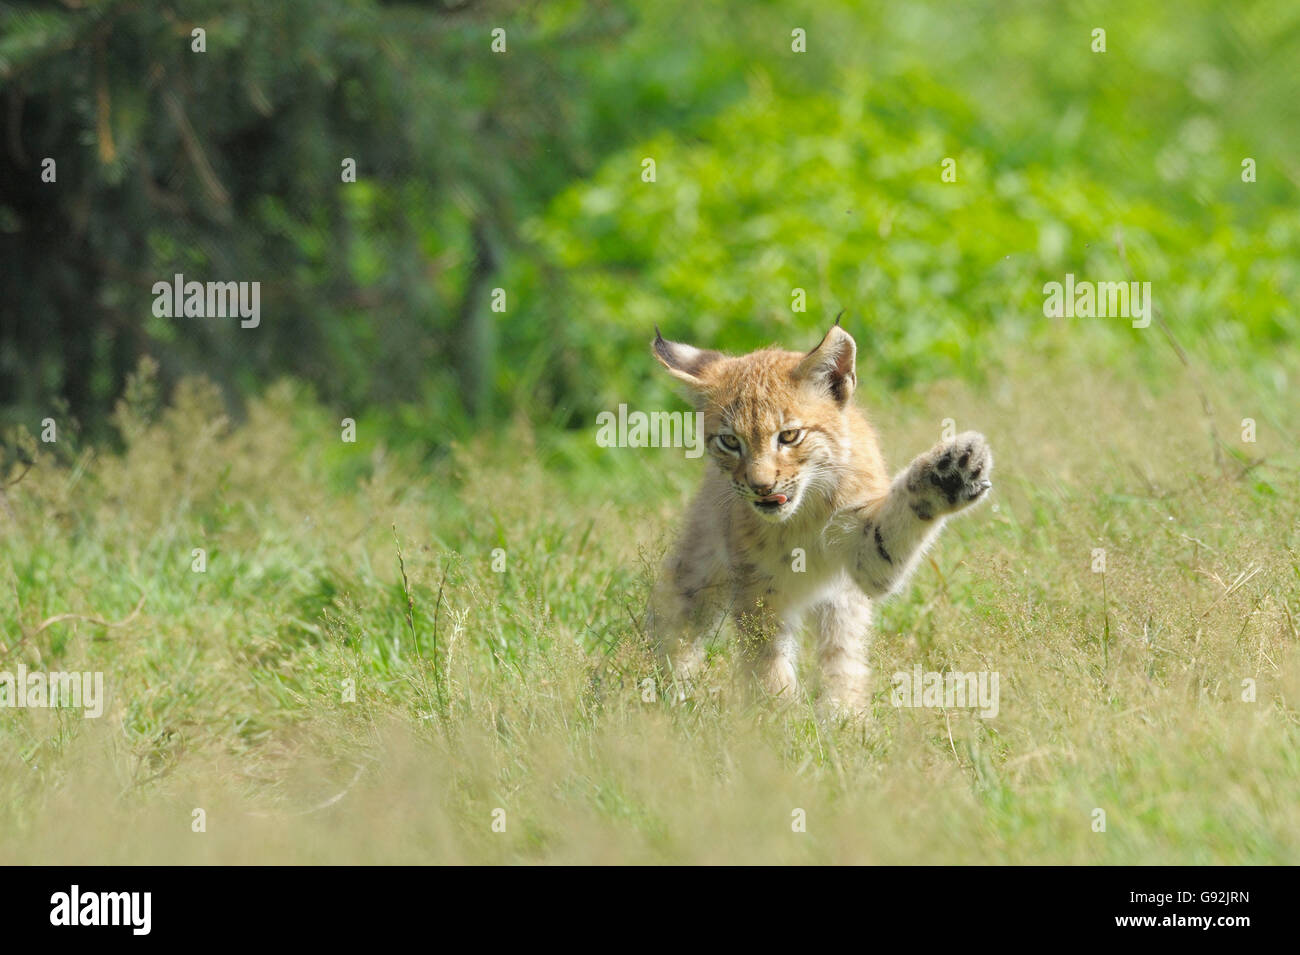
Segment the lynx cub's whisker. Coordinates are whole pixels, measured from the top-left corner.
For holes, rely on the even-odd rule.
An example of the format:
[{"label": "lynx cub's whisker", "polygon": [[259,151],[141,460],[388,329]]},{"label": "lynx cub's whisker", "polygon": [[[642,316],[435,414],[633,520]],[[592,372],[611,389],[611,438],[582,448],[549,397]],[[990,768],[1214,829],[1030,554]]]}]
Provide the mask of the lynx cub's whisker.
[{"label": "lynx cub's whisker", "polygon": [[817,651],[828,699],[838,711],[861,713],[868,701],[867,641],[873,601],[900,590],[948,517],[982,499],[991,486],[992,455],[983,436],[970,431],[937,445],[890,479],[873,428],[854,401],[856,344],[838,322],[807,355],[771,348],[737,357],[666,340],[656,331],[652,352],[669,374],[684,384],[703,421],[704,445],[713,463],[688,511],[684,533],[665,563],[646,614],[647,629],[680,697],[685,697],[704,658],[703,644],[729,612],[738,630],[738,649],[748,683],[784,700],[798,694],[794,663],[798,629],[809,620],[817,631]]}]

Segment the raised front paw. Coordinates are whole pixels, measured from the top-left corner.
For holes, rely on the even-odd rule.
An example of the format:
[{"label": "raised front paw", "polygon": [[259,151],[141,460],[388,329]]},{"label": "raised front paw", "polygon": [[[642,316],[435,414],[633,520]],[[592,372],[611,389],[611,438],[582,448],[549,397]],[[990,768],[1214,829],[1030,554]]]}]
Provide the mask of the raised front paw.
[{"label": "raised front paw", "polygon": [[909,505],[919,518],[928,521],[937,516],[954,513],[978,501],[991,487],[992,453],[983,434],[971,431],[962,433],[952,440],[940,443],[914,461],[908,469],[906,485],[910,497]]}]

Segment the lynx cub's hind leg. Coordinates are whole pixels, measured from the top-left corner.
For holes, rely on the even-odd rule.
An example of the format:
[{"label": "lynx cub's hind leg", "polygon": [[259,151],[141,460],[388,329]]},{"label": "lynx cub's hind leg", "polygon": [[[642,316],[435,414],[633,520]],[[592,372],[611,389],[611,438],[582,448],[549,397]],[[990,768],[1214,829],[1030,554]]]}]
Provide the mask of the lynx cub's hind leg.
[{"label": "lynx cub's hind leg", "polygon": [[823,690],[832,712],[838,715],[851,716],[864,714],[868,709],[870,671],[867,660],[867,649],[872,611],[870,599],[854,586],[846,584],[842,589],[813,607],[813,620],[818,642],[818,656],[823,679]]}]

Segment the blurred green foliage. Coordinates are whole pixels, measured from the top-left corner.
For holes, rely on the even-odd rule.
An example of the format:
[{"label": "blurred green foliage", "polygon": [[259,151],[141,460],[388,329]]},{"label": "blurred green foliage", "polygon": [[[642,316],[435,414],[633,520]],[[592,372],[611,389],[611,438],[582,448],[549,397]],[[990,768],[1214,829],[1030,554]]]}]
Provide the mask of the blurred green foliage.
[{"label": "blurred green foliage", "polygon": [[[645,351],[652,329],[719,348],[809,347],[839,310],[862,346],[864,381],[885,390],[948,375],[979,378],[1007,348],[1077,353],[1088,361],[1142,363],[1160,337],[1116,319],[1044,319],[1041,286],[1070,272],[1089,280],[1145,279],[1173,332],[1194,354],[1284,382],[1300,284],[1294,63],[1300,60],[1300,9],[1282,0],[1141,7],[1117,3],[755,3],[379,3],[357,0],[145,4],[90,0],[82,5],[0,3],[0,78],[7,106],[0,152],[0,414],[29,426],[61,406],[96,433],[142,355],[156,357],[166,387],[197,371],[219,382],[232,406],[286,374],[307,382],[327,405],[395,441],[438,447],[485,424],[524,415],[536,424],[579,428],[616,402],[667,399]],[[178,271],[193,279],[261,281],[263,322],[255,331],[219,320],[154,318],[150,287]],[[40,158],[57,158],[58,183],[40,181]],[[341,182],[343,158],[356,158],[359,182]],[[491,52],[491,30],[506,29],[507,52]],[[956,159],[957,182],[940,181],[942,159]],[[1256,160],[1258,182],[1241,181],[1242,158]],[[807,31],[807,53],[791,52],[793,28]],[[191,52],[193,28],[206,29],[207,52]],[[791,311],[793,288],[807,291],[807,312]],[[505,289],[506,312],[490,311],[491,290]],[[641,181],[643,158],[656,160],[656,182]],[[1106,53],[1092,52],[1094,28],[1106,29]]]}]

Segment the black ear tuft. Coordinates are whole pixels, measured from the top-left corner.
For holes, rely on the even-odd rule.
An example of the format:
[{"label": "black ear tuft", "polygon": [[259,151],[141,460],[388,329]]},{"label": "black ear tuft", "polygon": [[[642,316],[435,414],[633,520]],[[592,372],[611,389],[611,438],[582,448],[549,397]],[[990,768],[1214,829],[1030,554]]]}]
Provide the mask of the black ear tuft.
[{"label": "black ear tuft", "polygon": [[652,350],[656,357],[673,376],[697,388],[702,384],[702,376],[710,365],[725,357],[719,352],[712,350],[702,350],[689,345],[664,339],[656,326],[656,336],[652,344]]},{"label": "black ear tuft", "polygon": [[841,406],[846,403],[856,387],[856,345],[852,337],[836,322],[819,345],[807,354],[796,369],[796,376],[806,379],[821,387]]}]

